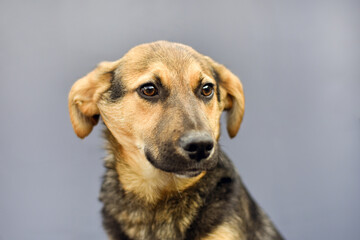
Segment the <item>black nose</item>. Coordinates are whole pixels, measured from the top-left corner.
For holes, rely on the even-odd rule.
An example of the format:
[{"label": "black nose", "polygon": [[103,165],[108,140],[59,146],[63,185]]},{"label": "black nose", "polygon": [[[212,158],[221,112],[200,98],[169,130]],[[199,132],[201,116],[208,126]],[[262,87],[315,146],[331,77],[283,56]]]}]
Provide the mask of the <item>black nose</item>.
[{"label": "black nose", "polygon": [[211,137],[208,133],[200,132],[191,132],[186,134],[180,138],[180,146],[189,157],[191,159],[198,161],[205,159],[210,155],[214,145],[213,139]]}]

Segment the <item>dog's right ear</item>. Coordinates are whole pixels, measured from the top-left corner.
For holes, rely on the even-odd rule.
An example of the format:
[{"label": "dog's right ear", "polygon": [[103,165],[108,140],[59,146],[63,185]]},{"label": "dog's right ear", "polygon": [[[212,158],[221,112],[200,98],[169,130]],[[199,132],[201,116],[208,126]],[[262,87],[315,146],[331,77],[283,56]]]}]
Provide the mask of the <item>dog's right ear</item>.
[{"label": "dog's right ear", "polygon": [[209,57],[204,58],[209,62],[212,67],[214,77],[218,82],[221,88],[225,90],[226,94],[223,99],[224,103],[224,110],[227,111],[227,127],[228,133],[231,138],[235,137],[240,127],[244,114],[245,102],[242,84],[239,78],[223,65],[216,62]]},{"label": "dog's right ear", "polygon": [[71,122],[75,132],[78,137],[83,138],[90,134],[94,125],[96,125],[99,119],[99,115],[100,113],[98,108],[97,103],[103,93],[109,88],[111,84],[111,80],[113,76],[113,72],[119,64],[119,60],[112,62],[102,62],[92,71],[82,78],[76,81],[73,85],[70,91],[68,99],[68,104]]}]

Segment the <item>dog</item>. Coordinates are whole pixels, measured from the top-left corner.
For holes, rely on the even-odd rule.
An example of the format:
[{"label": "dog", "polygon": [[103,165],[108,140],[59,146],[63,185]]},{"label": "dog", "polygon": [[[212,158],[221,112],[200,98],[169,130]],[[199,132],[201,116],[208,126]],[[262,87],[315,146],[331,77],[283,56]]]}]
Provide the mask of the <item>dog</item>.
[{"label": "dog", "polygon": [[90,133],[101,117],[105,126],[104,132],[107,154],[105,161],[106,172],[104,176],[99,199],[103,204],[102,214],[104,227],[110,240],[189,240],[193,239],[210,240],[220,239],[225,240],[258,240],[283,239],[267,216],[251,197],[229,159],[220,148],[218,142],[220,134],[220,117],[223,111],[227,111],[227,132],[231,138],[235,137],[240,127],[244,112],[244,97],[242,83],[229,69],[186,45],[164,41],[159,41],[135,46],[119,60],[112,62],[102,62],[92,71],[84,77],[75,82],[70,91],[68,100],[70,117],[73,128],[78,137],[83,138]]}]

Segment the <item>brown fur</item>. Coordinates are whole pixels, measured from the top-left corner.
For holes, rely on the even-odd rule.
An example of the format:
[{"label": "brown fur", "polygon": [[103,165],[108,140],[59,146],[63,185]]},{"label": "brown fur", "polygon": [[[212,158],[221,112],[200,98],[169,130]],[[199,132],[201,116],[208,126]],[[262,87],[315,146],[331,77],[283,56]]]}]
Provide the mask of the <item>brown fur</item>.
[{"label": "brown fur", "polygon": [[[104,62],[87,75],[74,84],[69,95],[69,108],[71,121],[75,132],[80,138],[86,137],[97,122],[99,114],[106,126],[105,135],[108,153],[105,163],[107,169],[100,198],[104,203],[103,213],[105,226],[111,239],[257,239],[257,235],[262,236],[267,218],[249,196],[232,166],[217,144],[220,134],[220,117],[223,111],[227,111],[227,129],[230,137],[235,137],[239,129],[244,111],[244,97],[241,83],[238,78],[225,67],[185,45],[161,41],[153,43],[140,45],[132,49],[122,58],[113,62]],[[198,132],[210,137],[215,143],[208,160],[197,163],[188,159],[179,145],[186,134]],[[143,85],[150,82],[158,86],[159,94],[154,98],[144,98],[139,91]],[[210,84],[215,88],[212,97],[206,98],[199,93],[202,86]],[[281,239],[271,225],[266,239]],[[196,169],[197,173],[193,177],[190,169]],[[230,212],[227,217],[225,213],[227,207]],[[212,210],[215,215],[211,217]]]}]

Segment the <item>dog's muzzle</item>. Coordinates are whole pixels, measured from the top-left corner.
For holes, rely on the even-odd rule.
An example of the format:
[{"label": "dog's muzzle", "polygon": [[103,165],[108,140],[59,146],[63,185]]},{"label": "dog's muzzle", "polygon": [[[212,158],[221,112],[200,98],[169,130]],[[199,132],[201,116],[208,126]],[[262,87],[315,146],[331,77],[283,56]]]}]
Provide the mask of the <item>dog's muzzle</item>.
[{"label": "dog's muzzle", "polygon": [[177,141],[169,143],[160,143],[159,153],[155,155],[151,148],[152,147],[145,147],[145,156],[152,165],[157,168],[164,171],[187,177],[193,177],[198,175],[203,171],[211,170],[217,164],[217,149],[216,144],[210,134],[204,131],[189,131],[179,137]]}]

